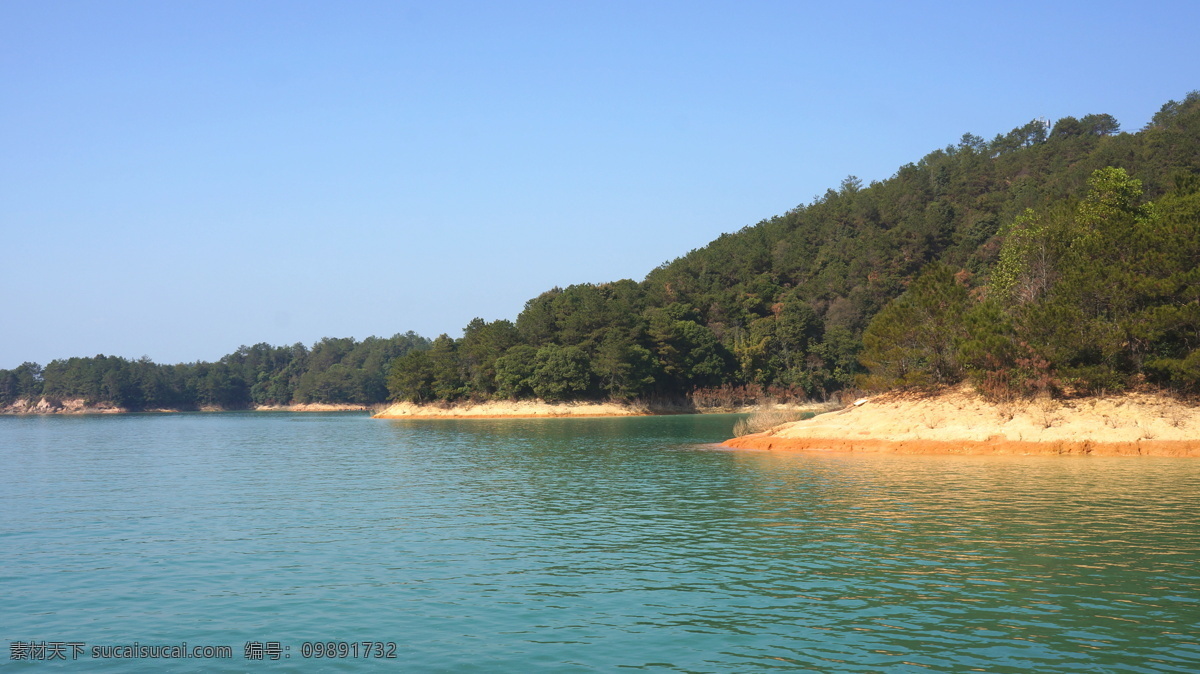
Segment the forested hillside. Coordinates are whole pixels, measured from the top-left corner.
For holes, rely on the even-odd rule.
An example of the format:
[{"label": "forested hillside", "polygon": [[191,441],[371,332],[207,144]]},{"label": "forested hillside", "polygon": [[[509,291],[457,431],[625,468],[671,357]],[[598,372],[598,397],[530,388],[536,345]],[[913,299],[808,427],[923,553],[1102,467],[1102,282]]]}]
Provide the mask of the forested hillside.
[{"label": "forested hillside", "polygon": [[[797,390],[817,398],[857,382],[885,386],[948,382],[971,371],[979,380],[1011,379],[1013,389],[1028,390],[1022,368],[1038,369],[1047,386],[1116,389],[1146,380],[1183,390],[1196,389],[1198,358],[1195,184],[1200,168],[1200,93],[1165,104],[1144,130],[1124,134],[1109,114],[1062,118],[1051,126],[1036,120],[987,141],[971,134],[900,169],[890,179],[865,186],[853,175],[809,204],[721,238],[651,272],[645,280],[555,288],[529,301],[516,321],[472,322],[459,340],[441,335],[428,351],[414,351],[394,362],[388,385],[394,399],[415,401],[534,396],[549,400],[687,395],[700,388],[735,386]],[[1059,290],[1040,295],[1048,304],[1011,299],[1012,284],[1028,283],[1035,270]],[[1119,335],[1106,322],[1132,311],[1146,313],[1140,333]],[[903,306],[959,301],[957,312],[904,313]],[[1043,227],[1056,250],[1038,266],[1031,261]],[[1092,331],[1075,351],[1064,346],[1075,338],[1067,327],[1087,319]],[[996,327],[998,334],[961,330],[965,320]],[[1102,290],[1118,282],[1138,299]],[[1003,253],[1005,274],[1021,278],[992,279]],[[914,279],[927,270],[928,280],[905,293]],[[1053,337],[1021,326],[1059,329]],[[921,294],[930,284],[949,298]],[[904,353],[886,351],[895,344],[911,344]],[[1123,255],[1136,241],[1138,257]],[[873,348],[864,354],[864,332]],[[863,380],[869,364],[876,375]],[[1161,198],[1161,209],[1146,203]]]},{"label": "forested hillside", "polygon": [[323,340],[312,347],[244,347],[217,362],[170,366],[99,356],[0,370],[0,404],[30,396],[79,397],[132,408],[399,400],[422,402],[538,397],[545,400],[679,398],[717,389],[822,397],[851,385],[882,387],[939,385],[970,377],[984,391],[996,396],[1117,390],[1147,384],[1192,394],[1200,388],[1200,92],[1166,103],[1143,130],[1126,134],[1109,114],[1030,122],[988,141],[971,134],[900,169],[890,179],[865,185],[852,175],[810,203],[730,234],[650,272],[641,283],[630,280],[555,288],[529,300],[516,320],[471,321],[458,339],[443,334],[431,342],[411,333],[386,340]]}]

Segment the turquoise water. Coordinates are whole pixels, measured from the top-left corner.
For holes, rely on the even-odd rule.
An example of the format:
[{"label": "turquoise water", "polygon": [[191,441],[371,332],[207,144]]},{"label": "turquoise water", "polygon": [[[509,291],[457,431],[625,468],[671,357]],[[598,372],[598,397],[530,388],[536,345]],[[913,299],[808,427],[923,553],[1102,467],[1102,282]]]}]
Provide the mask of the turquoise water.
[{"label": "turquoise water", "polygon": [[[821,671],[1155,672],[1200,670],[1200,460],[1037,457],[907,457],[729,452],[709,445],[726,437],[736,417],[700,416],[584,420],[378,421],[361,415],[232,413],[0,419],[0,637],[7,645],[0,666],[13,671],[348,671],[380,667],[423,672],[617,671],[740,672],[807,669]],[[234,658],[224,660],[91,659],[91,647],[134,644],[230,645]],[[395,660],[302,657],[313,641],[395,642]],[[76,662],[11,662],[12,641],[85,643]],[[281,645],[281,660],[244,660],[246,642]]]}]

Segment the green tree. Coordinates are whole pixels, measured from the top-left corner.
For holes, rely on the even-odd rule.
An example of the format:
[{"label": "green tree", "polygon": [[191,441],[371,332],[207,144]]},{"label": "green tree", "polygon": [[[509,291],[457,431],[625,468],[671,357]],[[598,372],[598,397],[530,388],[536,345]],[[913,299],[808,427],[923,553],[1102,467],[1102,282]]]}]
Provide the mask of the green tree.
[{"label": "green tree", "polygon": [[1191,393],[1200,393],[1200,173],[1180,173],[1175,176],[1175,188],[1157,203],[1154,231],[1148,233],[1149,240],[1157,243],[1157,255],[1146,256],[1143,267],[1154,272],[1145,275],[1139,289],[1150,296],[1133,318],[1131,331],[1135,339],[1145,344],[1145,367],[1151,378],[1162,384]]},{"label": "green tree", "polygon": [[501,319],[487,324],[480,317],[472,320],[464,330],[464,335],[458,347],[458,352],[467,389],[470,393],[485,396],[494,393],[496,389],[496,361],[510,348],[518,343],[519,338],[515,325],[510,321]]},{"label": "green tree", "polygon": [[1158,273],[1149,262],[1157,257],[1156,214],[1152,204],[1142,204],[1142,181],[1130,177],[1124,169],[1108,167],[1094,172],[1089,181],[1089,192],[1078,207],[1071,239],[1062,263],[1061,277],[1051,298],[1038,313],[1042,319],[1034,326],[1053,326],[1057,329],[1033,343],[1048,342],[1055,348],[1050,355],[1067,382],[1084,390],[1121,388],[1128,375],[1140,369],[1148,346],[1131,320],[1144,307],[1147,299],[1141,288],[1147,278]]},{"label": "green tree", "polygon": [[432,376],[430,384],[433,396],[438,400],[449,401],[457,400],[466,393],[466,387],[462,376],[457,343],[447,335],[443,334],[434,340],[428,352]]},{"label": "green tree", "polygon": [[497,394],[500,398],[517,399],[533,395],[532,381],[536,364],[538,349],[525,344],[518,344],[507,350],[495,363]]},{"label": "green tree", "polygon": [[0,404],[10,404],[19,399],[33,399],[39,397],[42,392],[42,367],[36,363],[30,362],[25,362],[13,370],[0,370]]},{"label": "green tree", "polygon": [[990,288],[991,296],[1003,303],[1011,305],[1021,305],[1036,301],[1047,295],[1059,279],[1061,260],[1069,247],[1072,227],[1069,206],[1054,209],[1050,214],[1043,216],[1029,208],[1001,233],[1003,243],[998,260],[992,270]]},{"label": "green tree", "polygon": [[606,334],[591,361],[591,366],[601,388],[610,398],[618,400],[630,400],[643,395],[651,389],[655,383],[657,364],[653,354],[646,348],[636,343],[620,330],[613,329]]},{"label": "green tree", "polygon": [[432,361],[428,350],[413,350],[393,360],[389,369],[387,384],[390,399],[394,401],[420,403],[429,402],[435,399],[433,384],[434,373]]},{"label": "green tree", "polygon": [[543,293],[537,297],[527,301],[523,310],[518,316],[515,324],[522,341],[535,347],[544,345],[554,340],[558,332],[556,321],[555,300],[563,291],[556,287],[551,290]]},{"label": "green tree", "polygon": [[660,386],[666,389],[662,392],[685,393],[697,387],[716,386],[724,383],[726,375],[732,368],[734,361],[730,353],[719,341],[710,329],[684,317],[693,313],[686,307],[677,303],[660,309],[655,309],[647,311],[649,322],[648,334],[662,372]]},{"label": "green tree", "polygon": [[957,381],[962,375],[956,357],[957,342],[963,337],[962,322],[969,305],[969,296],[965,284],[956,279],[954,271],[948,266],[935,264],[929,266],[905,293],[890,303],[874,317],[864,334],[861,360],[874,377],[873,384],[886,387],[940,385]]},{"label": "green tree", "polygon": [[557,402],[582,397],[591,387],[590,363],[584,351],[578,347],[549,344],[538,349],[535,359],[535,366],[530,380],[530,384],[534,394],[548,402]]}]

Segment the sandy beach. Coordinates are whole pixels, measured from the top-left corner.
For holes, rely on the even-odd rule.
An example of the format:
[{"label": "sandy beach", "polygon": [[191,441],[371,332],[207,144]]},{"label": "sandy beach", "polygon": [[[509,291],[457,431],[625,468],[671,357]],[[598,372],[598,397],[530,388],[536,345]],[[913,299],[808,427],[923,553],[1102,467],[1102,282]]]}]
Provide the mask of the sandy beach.
[{"label": "sandy beach", "polygon": [[1200,456],[1200,407],[1156,394],[1132,393],[1115,396],[1060,400],[1048,399],[995,404],[982,399],[967,386],[933,395],[891,393],[864,400],[847,408],[727,441],[726,447],[776,451],[836,451],[932,454],[1062,454],[1110,456]]},{"label": "sandy beach", "polygon": [[425,405],[406,402],[393,404],[372,416],[383,419],[489,418],[534,418],[640,416],[652,414],[648,407],[628,404],[608,403],[547,403],[539,401],[491,401],[480,403],[463,403],[442,406],[430,404]]},{"label": "sandy beach", "polygon": [[538,400],[501,400],[476,403],[456,403],[451,405],[403,403],[395,403],[375,414],[373,418],[388,419],[422,419],[475,418],[482,419],[517,418],[606,417],[709,413],[743,413],[761,411],[765,409],[784,410],[792,412],[825,411],[829,406],[819,403],[791,404],[774,404],[726,408],[722,407],[702,408],[679,405],[652,405],[645,403],[591,402],[549,403]]}]

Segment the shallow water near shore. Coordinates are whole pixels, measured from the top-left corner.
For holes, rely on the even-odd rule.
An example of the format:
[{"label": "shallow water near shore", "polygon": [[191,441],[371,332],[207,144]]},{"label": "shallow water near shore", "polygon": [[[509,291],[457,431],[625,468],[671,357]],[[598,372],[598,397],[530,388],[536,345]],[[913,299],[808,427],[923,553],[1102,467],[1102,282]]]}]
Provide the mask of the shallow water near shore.
[{"label": "shallow water near shore", "polygon": [[[728,415],[578,419],[381,421],[362,414],[223,413],[0,419],[0,635],[5,641],[86,643],[79,661],[20,663],[0,654],[12,671],[243,671],[307,669],[346,672],[380,665],[361,656],[302,662],[305,642],[396,642],[396,665],[405,671],[611,671],[617,669],[698,672],[794,670],[841,671],[1195,671],[1200,669],[1200,460],[1162,458],[904,456],[716,450],[739,417]],[[231,645],[228,660],[90,659],[92,646],[134,644]],[[244,660],[246,642],[278,642],[289,659]]]}]

